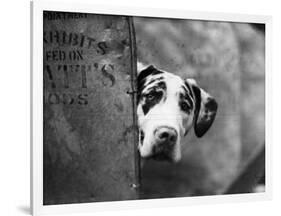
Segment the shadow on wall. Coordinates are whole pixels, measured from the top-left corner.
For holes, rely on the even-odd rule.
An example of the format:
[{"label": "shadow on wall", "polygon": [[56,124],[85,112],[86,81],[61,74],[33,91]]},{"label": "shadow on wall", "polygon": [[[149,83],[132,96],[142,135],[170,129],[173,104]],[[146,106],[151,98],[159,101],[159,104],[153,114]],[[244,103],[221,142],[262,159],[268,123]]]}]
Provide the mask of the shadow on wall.
[{"label": "shadow on wall", "polygon": [[150,198],[220,194],[228,187],[243,168],[263,148],[265,136],[265,122],[264,118],[265,106],[265,90],[264,86],[265,76],[265,50],[264,33],[249,24],[221,22],[213,22],[189,20],[165,19],[135,18],[135,24],[138,54],[139,61],[145,64],[153,64],[162,69],[179,75],[185,78],[193,78],[197,80],[198,84],[216,98],[219,108],[215,122],[206,135],[199,139],[191,131],[182,142],[183,159],[179,164],[174,164],[152,161],[145,164],[142,171],[142,179],[143,189],[142,198]]}]

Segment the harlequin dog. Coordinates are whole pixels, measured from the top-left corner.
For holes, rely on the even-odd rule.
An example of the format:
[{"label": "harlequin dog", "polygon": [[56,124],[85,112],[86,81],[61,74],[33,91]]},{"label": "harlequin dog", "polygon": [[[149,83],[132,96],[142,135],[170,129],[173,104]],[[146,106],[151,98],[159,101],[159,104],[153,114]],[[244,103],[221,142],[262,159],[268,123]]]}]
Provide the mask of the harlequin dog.
[{"label": "harlequin dog", "polygon": [[194,79],[183,79],[176,75],[165,71],[160,70],[151,65],[145,68],[138,73],[138,89],[137,106],[138,124],[140,132],[139,143],[139,151],[142,158],[152,158],[158,160],[167,160],[173,162],[178,162],[181,158],[181,138],[186,135],[193,126],[197,137],[202,137],[208,130],[211,126],[215,118],[218,106],[216,100],[201,88],[197,84]]}]

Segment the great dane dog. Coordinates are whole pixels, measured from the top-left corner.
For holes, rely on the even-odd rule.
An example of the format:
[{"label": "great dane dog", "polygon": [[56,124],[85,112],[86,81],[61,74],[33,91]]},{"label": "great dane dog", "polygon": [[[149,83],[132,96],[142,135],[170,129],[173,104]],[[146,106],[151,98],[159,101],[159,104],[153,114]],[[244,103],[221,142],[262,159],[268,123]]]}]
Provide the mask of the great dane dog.
[{"label": "great dane dog", "polygon": [[211,126],[215,118],[218,106],[216,100],[205,91],[199,87],[194,79],[184,79],[174,74],[158,69],[152,65],[141,70],[138,74],[138,94],[137,98],[138,104],[137,109],[139,132],[139,151],[142,158],[150,158],[158,160],[167,160],[171,162],[178,162],[181,158],[181,137],[186,135],[193,126],[197,137],[202,137]]}]

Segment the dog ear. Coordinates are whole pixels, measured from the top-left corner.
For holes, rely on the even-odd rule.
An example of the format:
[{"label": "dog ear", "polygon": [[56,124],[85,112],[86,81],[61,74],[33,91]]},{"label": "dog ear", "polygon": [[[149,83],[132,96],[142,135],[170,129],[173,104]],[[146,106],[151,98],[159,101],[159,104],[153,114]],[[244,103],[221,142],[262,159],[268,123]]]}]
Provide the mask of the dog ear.
[{"label": "dog ear", "polygon": [[195,107],[194,126],[194,130],[197,137],[201,137],[208,131],[212,124],[216,116],[218,105],[216,101],[213,97],[198,86],[195,80],[191,79],[187,79],[188,85],[189,83],[191,87],[195,97]]},{"label": "dog ear", "polygon": [[158,70],[152,65],[146,66],[142,65],[144,64],[138,63],[137,68],[138,66],[138,82],[140,82],[146,78],[148,76],[155,73]]},{"label": "dog ear", "polygon": [[141,68],[139,64],[138,65],[138,75],[137,80],[138,90],[139,94],[142,90],[147,77],[151,75],[154,75],[163,73],[164,72],[157,69],[157,68],[152,65],[145,67],[144,68],[142,64],[141,63],[142,67]]}]

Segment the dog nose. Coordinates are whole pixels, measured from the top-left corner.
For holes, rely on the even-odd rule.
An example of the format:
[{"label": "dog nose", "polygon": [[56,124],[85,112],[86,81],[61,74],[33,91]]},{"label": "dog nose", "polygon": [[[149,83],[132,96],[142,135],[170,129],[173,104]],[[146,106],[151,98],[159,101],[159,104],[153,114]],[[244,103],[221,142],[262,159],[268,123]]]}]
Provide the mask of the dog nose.
[{"label": "dog nose", "polygon": [[158,141],[163,142],[175,143],[177,138],[177,133],[175,129],[168,127],[163,126],[165,127],[160,127],[155,130],[155,135],[158,140]]}]

